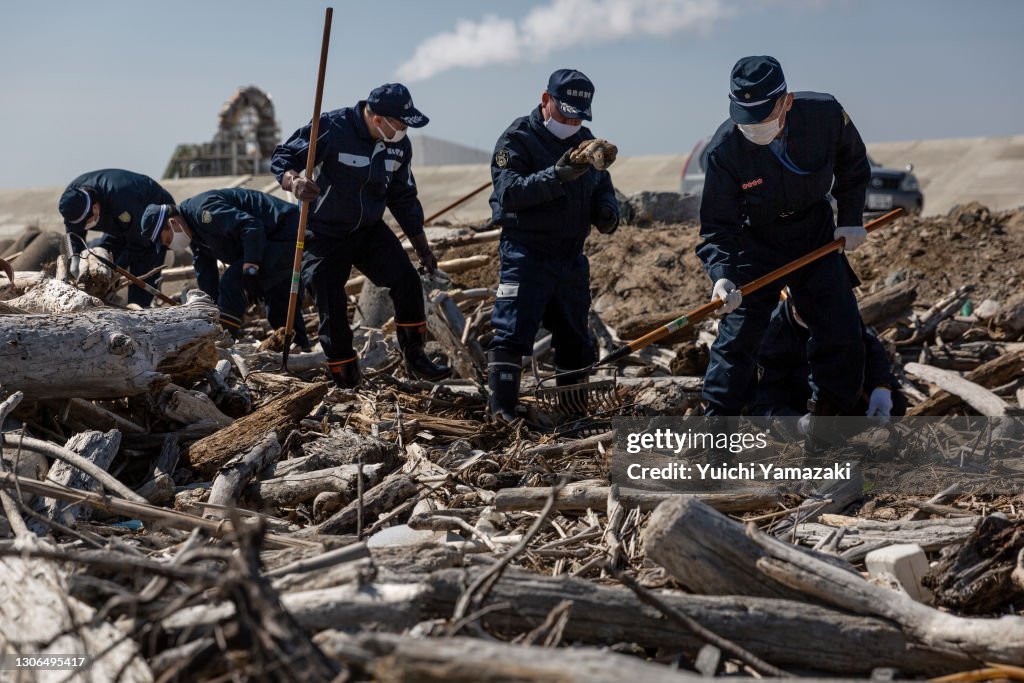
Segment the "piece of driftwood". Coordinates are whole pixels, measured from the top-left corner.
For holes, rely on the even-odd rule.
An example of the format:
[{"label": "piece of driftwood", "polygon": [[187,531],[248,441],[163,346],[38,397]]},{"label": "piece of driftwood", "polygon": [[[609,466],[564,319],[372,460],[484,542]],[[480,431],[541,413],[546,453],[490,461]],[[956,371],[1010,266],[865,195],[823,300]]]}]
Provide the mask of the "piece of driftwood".
[{"label": "piece of driftwood", "polygon": [[917,544],[930,553],[951,545],[961,543],[971,536],[980,519],[979,517],[963,517],[951,519],[942,519],[883,521],[833,515],[822,515],[822,523],[801,523],[796,530],[796,539],[808,546],[827,541],[842,528],[842,536],[831,545],[848,562],[861,562],[871,550],[897,544]]},{"label": "piece of driftwood", "polygon": [[[76,281],[77,285],[90,295],[104,300],[114,289],[118,278],[111,268],[98,259],[94,254],[98,254],[111,262],[116,261],[109,251],[102,247],[92,247],[92,253],[83,250],[79,256],[79,273]],[[75,247],[81,246],[75,241]]]},{"label": "piece of driftwood", "polygon": [[960,287],[934,304],[917,322],[917,326],[909,338],[896,341],[896,346],[906,346],[919,343],[930,338],[934,333],[939,323],[948,318],[955,315],[970,292],[974,289],[974,285],[969,284]]},{"label": "piece of driftwood", "polygon": [[233,419],[221,412],[211,398],[200,391],[188,390],[174,384],[163,387],[152,403],[153,409],[166,418],[184,425],[206,422],[210,422],[223,429],[233,423]]},{"label": "piece of driftwood", "polygon": [[396,507],[416,494],[420,486],[409,476],[398,471],[388,476],[380,483],[365,491],[362,501],[356,499],[318,525],[303,530],[299,535],[310,534],[338,534],[356,531],[361,502],[364,525],[371,522],[378,516]]},{"label": "piece of driftwood", "polygon": [[151,392],[169,381],[185,383],[203,375],[218,360],[214,343],[221,333],[217,322],[218,309],[210,303],[195,301],[190,304],[174,308],[148,309],[136,312],[102,308],[63,314],[0,317],[0,384],[10,389],[21,389],[28,399],[63,398],[117,398]]},{"label": "piece of driftwood", "polygon": [[105,306],[101,300],[73,286],[56,279],[45,279],[30,288],[18,297],[5,301],[9,305],[33,314],[51,314],[81,312],[90,311]]},{"label": "piece of driftwood", "polygon": [[957,652],[983,662],[1018,664],[1024,660],[1024,617],[1008,615],[992,619],[958,617],[919,603],[906,594],[870,583],[857,573],[843,570],[817,556],[763,534],[750,524],[747,535],[764,553],[757,561],[757,568],[764,576],[806,596],[858,614],[874,615],[894,622],[911,638],[924,646],[947,652]]},{"label": "piece of driftwood", "polygon": [[319,470],[345,465],[355,464],[361,461],[365,464],[383,464],[390,473],[398,464],[399,450],[396,445],[375,437],[362,435],[350,430],[336,427],[327,434],[321,434],[301,444],[300,448],[302,456],[276,462],[263,472],[264,478],[279,477],[289,474]]},{"label": "piece of driftwood", "polygon": [[1019,409],[1010,405],[997,395],[985,388],[950,371],[919,363],[907,363],[904,367],[905,372],[938,386],[945,391],[956,395],[982,415],[993,417],[999,417],[1018,414]]},{"label": "piece of driftwood", "polygon": [[907,279],[896,284],[866,295],[858,301],[858,307],[865,325],[883,329],[896,320],[904,317],[917,297],[916,285]]},{"label": "piece of driftwood", "polygon": [[694,673],[685,673],[631,656],[585,647],[552,650],[538,646],[516,645],[466,637],[444,638],[418,638],[385,633],[359,635],[354,638],[338,631],[325,631],[314,639],[329,655],[344,663],[363,663],[369,655],[373,660],[369,668],[375,680],[397,683],[507,683],[511,681],[556,681],[560,683],[620,683],[624,681],[643,681],[651,683],[695,683],[706,680]]},{"label": "piece of driftwood", "polygon": [[[965,374],[964,379],[970,382],[989,389],[999,386],[1011,381],[1024,374],[1024,352],[1018,351],[1012,351],[981,365]],[[955,394],[945,391],[938,391],[921,403],[908,410],[908,415],[914,416],[921,415],[945,415],[962,403],[962,399]]]},{"label": "piece of driftwood", "polygon": [[[6,655],[20,654],[33,657],[90,655],[93,660],[83,680],[103,680],[148,683],[153,680],[151,671],[139,652],[138,644],[106,620],[97,620],[96,610],[70,595],[68,576],[57,561],[32,557],[0,556],[0,647]],[[73,672],[66,670],[27,673],[24,678],[8,670],[4,680],[63,680]],[[24,549],[52,548],[50,543],[31,537],[18,540]]]},{"label": "piece of driftwood", "polygon": [[[279,457],[281,450],[276,433],[270,431],[256,444],[248,450],[235,456],[222,467],[213,481],[207,503],[227,508],[237,505],[243,491],[252,477],[269,463]],[[229,510],[211,508],[207,516],[230,517]]]},{"label": "piece of driftwood", "polygon": [[1024,522],[1010,521],[1001,516],[992,515],[983,519],[962,544],[945,548],[936,564],[922,580],[922,584],[933,591],[933,604],[966,614],[989,614],[999,611],[1024,596],[1024,586],[1017,586],[1011,577],[1018,564],[1018,559],[1024,551]]},{"label": "piece of driftwood", "polygon": [[[698,499],[678,496],[659,505],[652,514],[641,537],[648,557],[666,569],[671,576],[693,592],[710,595],[743,595],[803,600],[806,596],[758,574],[754,565],[763,553],[745,534],[743,525],[723,515]],[[851,565],[830,556],[829,561],[841,567],[840,571],[854,571]]]},{"label": "piece of driftwood", "polygon": [[427,325],[432,337],[444,350],[450,361],[456,377],[476,380],[483,376],[483,369],[485,365],[484,355],[478,341],[471,339],[464,345],[461,339],[463,330],[466,324],[465,318],[455,302],[444,292],[439,292],[431,302],[427,312]]},{"label": "piece of driftwood", "polygon": [[[560,511],[584,511],[588,509],[602,511],[606,509],[610,486],[581,483],[566,484],[559,494],[556,503],[556,509]],[[760,493],[723,493],[691,494],[713,508],[725,513],[739,513],[752,511],[773,505],[779,501],[779,494],[771,491]],[[518,487],[502,489],[496,492],[494,501],[495,509],[502,512],[536,510],[542,509],[550,491],[550,487]],[[626,508],[639,507],[643,512],[654,510],[660,503],[692,496],[688,494],[649,492],[622,488],[619,492],[620,503]]]},{"label": "piece of driftwood", "polygon": [[[77,434],[69,439],[64,448],[93,463],[97,467],[107,471],[117,452],[121,441],[121,433],[113,430],[108,432],[90,431]],[[61,486],[95,492],[102,488],[100,483],[86,473],[64,461],[56,461],[47,474],[46,481]],[[71,526],[75,520],[89,519],[91,512],[89,508],[76,504],[68,506],[62,501],[51,498],[42,498],[39,511],[49,518]]]},{"label": "piece of driftwood", "polygon": [[269,431],[285,434],[297,425],[328,392],[327,382],[307,385],[296,391],[275,398],[254,412],[235,421],[229,426],[192,444],[187,452],[190,467],[211,476],[235,455],[252,447]]},{"label": "piece of driftwood", "polygon": [[[293,472],[282,476],[251,483],[246,488],[244,494],[245,501],[257,509],[268,506],[280,509],[291,507],[314,500],[320,493],[329,492],[342,494],[342,504],[347,504],[355,495],[359,473],[359,465],[343,465],[309,472]],[[364,486],[369,487],[381,482],[383,465],[363,465]]]},{"label": "piece of driftwood", "polygon": [[71,398],[65,404],[68,415],[73,416],[81,423],[90,425],[95,429],[116,429],[125,433],[143,434],[147,431],[144,427],[114,412],[85,399]]}]

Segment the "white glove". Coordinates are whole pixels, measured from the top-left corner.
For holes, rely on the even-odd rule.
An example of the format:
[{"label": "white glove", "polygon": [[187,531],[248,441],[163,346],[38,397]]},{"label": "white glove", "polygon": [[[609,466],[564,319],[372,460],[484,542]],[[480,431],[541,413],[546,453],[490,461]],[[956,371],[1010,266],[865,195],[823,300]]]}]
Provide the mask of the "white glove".
[{"label": "white glove", "polygon": [[801,435],[806,436],[810,431],[811,426],[812,414],[808,412],[804,415],[800,417],[797,423],[797,429]]},{"label": "white glove", "polygon": [[734,283],[730,280],[723,278],[716,281],[713,288],[712,298],[718,298],[723,301],[723,305],[720,310],[725,314],[730,313],[736,309],[740,304],[742,300],[742,295]]},{"label": "white glove", "polygon": [[880,421],[883,424],[888,422],[893,406],[891,392],[888,388],[878,387],[871,392],[869,399],[869,403],[866,416],[883,418]]},{"label": "white glove", "polygon": [[838,227],[834,232],[834,239],[845,238],[845,242],[844,251],[854,251],[862,245],[867,239],[867,234],[866,229],[862,226],[848,226],[846,227]]}]

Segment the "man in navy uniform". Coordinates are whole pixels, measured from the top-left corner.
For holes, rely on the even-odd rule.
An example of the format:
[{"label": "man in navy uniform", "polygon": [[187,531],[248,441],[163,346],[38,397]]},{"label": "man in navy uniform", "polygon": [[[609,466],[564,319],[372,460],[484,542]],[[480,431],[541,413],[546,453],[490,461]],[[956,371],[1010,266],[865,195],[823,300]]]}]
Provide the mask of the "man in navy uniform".
[{"label": "man in navy uniform", "polygon": [[[702,241],[696,249],[713,284],[713,296],[724,301],[717,339],[713,345],[703,391],[707,415],[736,415],[752,402],[757,351],[777,299],[777,289],[765,288],[743,298],[737,287],[839,237],[845,238],[845,249],[854,250],[867,239],[862,217],[870,170],[863,141],[847,113],[832,95],[810,92],[789,93],[780,63],[770,56],[740,58],[731,74],[730,117],[717,131],[706,151],[706,176],[700,213]],[[843,253],[833,252],[783,279],[800,302],[802,316],[808,327],[807,353],[812,394],[808,409],[816,415],[851,414],[864,386],[864,349],[862,325],[852,288],[858,283]],[[838,229],[828,197],[830,190],[838,205]]]},{"label": "man in navy uniform", "polygon": [[[220,309],[220,323],[235,337],[240,329],[247,303],[256,304],[265,300],[268,320],[276,330],[286,324],[290,279],[299,219],[299,207],[259,191],[244,189],[226,189],[204,192],[177,205],[163,204],[150,205],[143,214],[141,224],[143,235],[158,249],[172,248],[176,252],[190,246],[199,287],[216,301]],[[301,315],[294,320],[294,342],[307,350],[309,342]],[[218,260],[228,265],[222,276],[219,272]]]},{"label": "man in navy uniform", "polygon": [[[523,356],[531,355],[536,334],[542,324],[551,332],[556,368],[561,373],[588,367],[597,357],[587,322],[590,306],[589,263],[582,250],[592,224],[607,235],[615,231],[619,221],[619,208],[609,173],[587,164],[573,164],[568,156],[581,142],[595,138],[581,122],[592,119],[593,82],[578,70],[560,69],[552,73],[539,105],[529,115],[516,119],[497,140],[491,164],[493,190],[490,200],[494,222],[502,227],[500,246],[500,278],[491,321],[495,334],[488,351],[488,380],[491,416],[501,421],[515,420]],[[562,386],[587,381],[585,371],[558,376],[556,382]]]},{"label": "man in navy uniform", "polygon": [[414,247],[422,265],[433,273],[437,263],[423,232],[424,215],[411,169],[412,149],[405,130],[425,126],[429,120],[414,107],[409,91],[402,84],[385,84],[354,106],[327,112],[321,116],[316,154],[317,175],[314,179],[301,176],[308,157],[310,124],[301,128],[275,150],[271,167],[282,188],[311,203],[303,263],[303,283],[312,291],[320,317],[319,336],[333,379],[341,387],[355,387],[361,378],[347,315],[345,284],[353,264],[375,285],[389,288],[394,305],[398,339],[411,375],[433,381],[449,376],[450,368],[433,363],[424,352],[426,322],[421,280],[398,239],[383,220],[384,208],[389,209]]},{"label": "man in navy uniform", "polygon": [[[758,351],[757,366],[757,387],[751,414],[759,416],[801,416],[805,414],[807,402],[811,395],[809,380],[810,371],[806,350],[809,333],[806,323],[800,315],[788,290],[784,290],[780,301],[774,310]],[[862,324],[862,343],[864,347],[864,387],[851,414],[882,418],[906,415],[907,400],[900,390],[900,383],[893,373],[888,353],[880,340],[867,326]]]},{"label": "man in navy uniform", "polygon": [[[66,231],[80,238],[73,245],[77,252],[82,249],[87,230],[96,230],[106,234],[89,246],[106,248],[111,254],[115,263],[138,277],[164,264],[165,248],[155,252],[151,243],[142,236],[139,223],[143,212],[149,204],[174,204],[172,196],[154,180],[147,176],[120,169],[105,169],[79,175],[67,187],[59,200],[59,211],[64,219]],[[128,303],[146,307],[151,303],[153,295],[132,284],[128,289]],[[146,282],[156,287],[160,274],[154,274]]]}]

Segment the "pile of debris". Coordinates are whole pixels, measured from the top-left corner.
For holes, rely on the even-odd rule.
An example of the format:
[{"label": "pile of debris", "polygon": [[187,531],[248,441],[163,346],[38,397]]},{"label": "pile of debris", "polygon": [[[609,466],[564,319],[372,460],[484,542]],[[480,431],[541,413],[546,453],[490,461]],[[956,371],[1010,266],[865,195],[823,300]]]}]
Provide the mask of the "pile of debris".
[{"label": "pile of debris", "polygon": [[[494,234],[449,230],[434,246],[450,276],[429,282],[428,317],[433,352],[446,354],[456,376],[437,385],[405,378],[384,297],[358,277],[348,282],[366,383],[355,393],[328,387],[321,352],[292,354],[283,373],[279,340],[263,319],[251,320],[238,343],[223,336],[210,299],[192,290],[180,306],[126,312],[46,273],[21,271],[0,287],[0,415],[3,419],[2,506],[7,540],[0,541],[0,638],[7,653],[86,655],[91,676],[103,680],[674,681],[724,674],[771,676],[931,676],[988,667],[974,678],[1010,677],[1024,650],[1024,529],[1020,496],[984,496],[946,485],[934,497],[865,496],[861,481],[811,495],[778,488],[693,495],[622,490],[610,484],[611,415],[694,415],[714,320],[673,344],[645,349],[616,370],[613,406],[580,419],[564,420],[531,394],[553,369],[549,336],[538,339],[524,391],[534,424],[496,425],[485,421],[484,358],[496,280],[477,273],[494,265]],[[1014,415],[1024,404],[1024,303],[984,287],[952,283],[940,295],[909,276],[869,291],[861,310],[890,346],[915,414]],[[603,354],[614,349],[647,319],[664,319],[706,298],[706,285],[692,252],[695,228],[627,226],[611,240],[593,239],[595,309],[591,326]],[[883,239],[897,239],[918,222],[905,221]]]}]

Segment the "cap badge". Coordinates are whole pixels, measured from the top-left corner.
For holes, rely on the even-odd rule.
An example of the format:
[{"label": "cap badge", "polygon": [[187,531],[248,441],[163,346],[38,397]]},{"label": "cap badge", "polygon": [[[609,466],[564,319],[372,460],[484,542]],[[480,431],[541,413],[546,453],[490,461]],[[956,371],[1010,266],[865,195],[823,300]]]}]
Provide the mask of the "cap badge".
[{"label": "cap badge", "polygon": [[213,217],[210,211],[204,210],[201,215],[201,219],[204,224],[209,224],[213,222]]},{"label": "cap badge", "polygon": [[119,221],[123,223],[129,223],[131,220],[131,215],[127,210],[118,216]]}]

